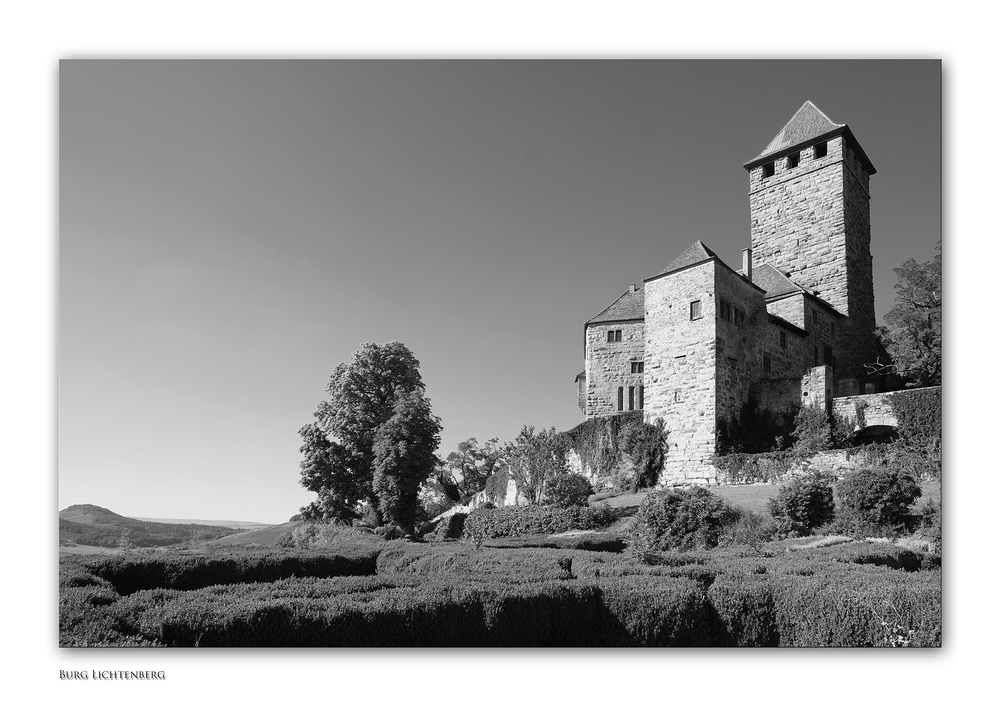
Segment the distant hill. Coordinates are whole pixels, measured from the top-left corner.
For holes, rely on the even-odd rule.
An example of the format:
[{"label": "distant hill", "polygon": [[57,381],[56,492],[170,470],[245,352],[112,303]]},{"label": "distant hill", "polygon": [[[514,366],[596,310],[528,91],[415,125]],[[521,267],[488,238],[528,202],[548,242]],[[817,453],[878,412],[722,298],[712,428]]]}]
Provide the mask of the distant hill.
[{"label": "distant hill", "polygon": [[197,524],[153,522],[125,517],[96,505],[81,504],[71,506],[59,512],[59,541],[67,541],[82,545],[102,547],[116,547],[124,534],[133,545],[139,547],[160,547],[192,541],[210,541],[239,532],[237,528]]},{"label": "distant hill", "polygon": [[223,527],[241,529],[260,529],[274,526],[273,524],[247,521],[219,520],[183,519],[138,517],[132,518],[133,519],[147,522],[169,524],[189,524],[206,526]]},{"label": "distant hill", "polygon": [[279,525],[270,526],[260,529],[245,531],[212,541],[212,545],[225,545],[229,546],[238,545],[247,546],[251,545],[260,546],[274,546],[280,537],[287,532],[291,531],[303,524],[301,520],[287,522]]}]

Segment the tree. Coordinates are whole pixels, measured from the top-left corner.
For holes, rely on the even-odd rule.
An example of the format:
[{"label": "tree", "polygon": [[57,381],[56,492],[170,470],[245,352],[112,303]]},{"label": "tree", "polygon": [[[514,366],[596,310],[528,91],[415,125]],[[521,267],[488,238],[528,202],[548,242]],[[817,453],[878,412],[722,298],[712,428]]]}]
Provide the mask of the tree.
[{"label": "tree", "polygon": [[472,437],[458,444],[456,451],[450,453],[445,460],[446,467],[450,472],[463,497],[471,496],[483,489],[487,480],[496,469],[500,459],[501,451],[496,438],[488,440],[481,448],[476,438]]},{"label": "tree", "polygon": [[898,279],[896,286],[896,303],[884,316],[885,326],[881,332],[885,341],[887,351],[894,363],[896,372],[906,378],[908,387],[920,387],[940,384],[942,372],[941,337],[942,286],[941,242],[937,246],[938,254],[929,262],[917,263],[912,257],[894,270]]},{"label": "tree", "polygon": [[566,457],[569,447],[569,441],[565,434],[559,433],[553,428],[540,431],[536,436],[533,426],[524,426],[516,439],[505,446],[502,455],[502,461],[510,474],[514,479],[518,489],[533,504],[541,504],[546,481],[550,478],[568,473]]},{"label": "tree", "polygon": [[[318,499],[301,510],[306,519],[330,519],[347,522],[359,517],[361,504],[368,504],[379,522],[384,524],[386,516],[374,479],[378,467],[385,498],[392,498],[390,517],[407,517],[398,503],[409,502],[411,477],[422,472],[416,464],[427,463],[424,480],[433,470],[441,422],[430,413],[430,404],[423,395],[425,389],[419,373],[419,363],[403,343],[393,342],[382,345],[365,343],[355,354],[350,362],[336,367],[327,384],[328,400],[321,401],[315,413],[316,421],[299,430],[302,441],[301,484],[318,495]],[[377,442],[381,450],[376,454]]]},{"label": "tree", "polygon": [[399,396],[394,407],[393,416],[378,428],[373,448],[374,456],[373,484],[383,516],[392,521],[406,534],[413,534],[420,486],[433,472],[437,463],[435,452],[440,442],[440,423],[431,413],[429,402],[418,389],[408,394]]}]

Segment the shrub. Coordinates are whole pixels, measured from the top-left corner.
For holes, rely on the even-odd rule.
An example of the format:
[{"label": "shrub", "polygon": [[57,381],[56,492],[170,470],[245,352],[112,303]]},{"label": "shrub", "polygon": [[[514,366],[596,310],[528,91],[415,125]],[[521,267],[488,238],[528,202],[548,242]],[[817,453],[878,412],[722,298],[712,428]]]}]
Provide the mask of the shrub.
[{"label": "shrub", "polygon": [[701,487],[664,491],[648,495],[641,505],[629,536],[629,550],[638,555],[675,549],[686,550],[698,548],[711,548],[717,546],[724,528],[735,523],[739,518],[738,511],[722,499]]},{"label": "shrub", "polygon": [[523,536],[535,534],[555,534],[572,530],[585,529],[600,529],[613,523],[616,519],[612,511],[605,506],[559,508],[552,506],[537,506],[529,505],[487,509],[478,509],[469,514],[465,522],[462,536],[481,539]]},{"label": "shrub", "polygon": [[779,489],[778,497],[769,500],[768,507],[770,513],[777,523],[777,531],[784,535],[805,535],[834,519],[835,509],[833,487],[829,480],[819,475],[807,477],[795,477]]},{"label": "shrub", "polygon": [[792,435],[795,439],[793,450],[800,454],[811,454],[832,448],[833,443],[830,420],[826,411],[819,406],[803,405],[797,414],[795,420],[795,427]]},{"label": "shrub", "polygon": [[849,524],[857,526],[870,525],[898,530],[910,525],[914,519],[909,509],[921,494],[919,486],[911,475],[899,469],[885,466],[863,468],[849,474],[837,485],[836,492],[840,505],[841,518]]},{"label": "shrub", "polygon": [[569,473],[551,478],[545,483],[544,503],[561,507],[580,506],[586,505],[589,497],[593,492],[593,488],[588,480],[579,474]]},{"label": "shrub", "polygon": [[930,541],[935,552],[940,553],[942,548],[942,531],[941,506],[940,501],[929,500],[920,508],[919,515],[920,520],[918,531],[919,535]]},{"label": "shrub", "polygon": [[764,554],[763,544],[773,540],[780,530],[772,518],[768,518],[751,511],[738,509],[739,519],[725,529],[723,544],[746,545],[759,554]]},{"label": "shrub", "polygon": [[438,525],[433,534],[433,539],[440,541],[450,539],[456,539],[461,538],[467,514],[458,512],[441,520]]},{"label": "shrub", "polygon": [[797,458],[791,451],[785,450],[758,454],[740,453],[735,453],[713,457],[712,462],[721,473],[724,481],[729,484],[774,483],[780,478],[786,475]]},{"label": "shrub", "polygon": [[898,431],[901,441],[914,448],[940,449],[942,434],[942,410],[941,387],[909,391],[889,396],[890,404],[898,422]]}]

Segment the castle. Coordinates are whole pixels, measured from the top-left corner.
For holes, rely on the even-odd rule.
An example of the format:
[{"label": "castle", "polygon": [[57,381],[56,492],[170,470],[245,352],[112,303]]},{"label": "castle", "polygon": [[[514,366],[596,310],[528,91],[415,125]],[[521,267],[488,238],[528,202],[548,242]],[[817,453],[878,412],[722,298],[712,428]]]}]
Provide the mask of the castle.
[{"label": "castle", "polygon": [[833,398],[880,391],[878,378],[866,372],[865,364],[875,362],[881,351],[876,339],[870,234],[869,179],[876,170],[847,125],[834,123],[810,102],[805,103],[759,155],[742,166],[748,171],[751,218],[751,247],[744,249],[741,271],[735,271],[698,240],[663,270],[631,288],[585,325],[585,369],[577,377],[579,407],[588,419],[641,409],[647,422],[662,418],[668,431],[667,477],[698,481],[715,475],[709,461],[716,451],[717,423],[735,416],[752,395],[761,407],[791,413],[804,403],[831,406]]}]

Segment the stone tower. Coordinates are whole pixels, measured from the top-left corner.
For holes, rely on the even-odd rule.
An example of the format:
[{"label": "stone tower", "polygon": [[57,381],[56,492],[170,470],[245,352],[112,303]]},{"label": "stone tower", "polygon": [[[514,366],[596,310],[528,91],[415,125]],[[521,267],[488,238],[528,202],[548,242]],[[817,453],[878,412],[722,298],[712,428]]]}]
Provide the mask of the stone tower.
[{"label": "stone tower", "polygon": [[838,396],[868,391],[864,385],[870,379],[864,366],[877,358],[871,249],[869,178],[876,170],[846,124],[834,123],[808,100],[757,157],[744,165],[750,176],[750,191],[752,268],[768,263],[797,284],[820,297],[846,317],[836,324],[836,360],[834,371]]}]

